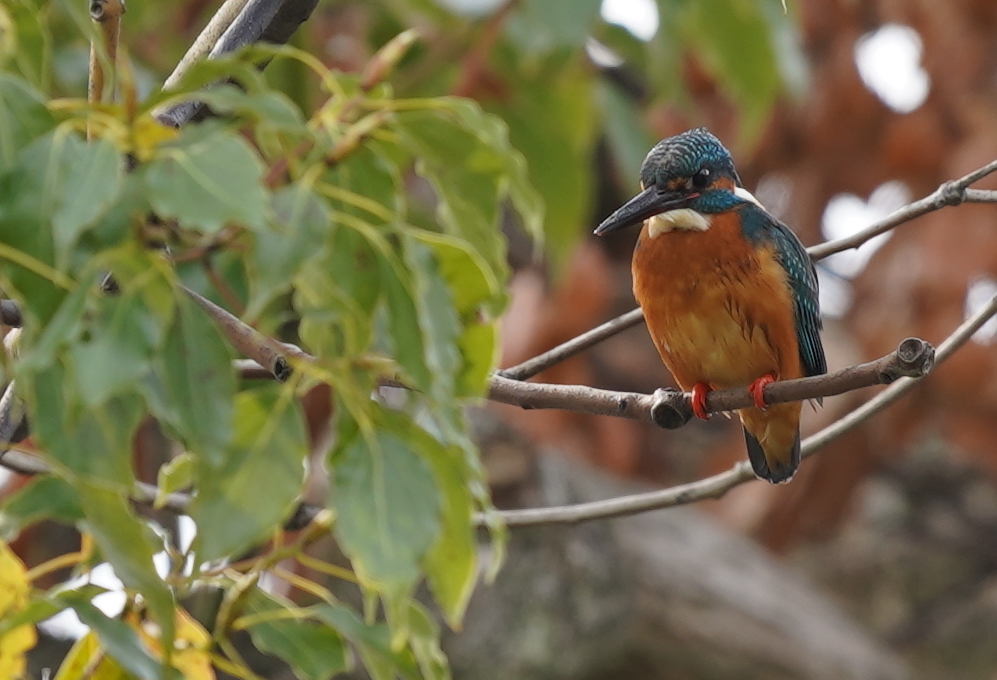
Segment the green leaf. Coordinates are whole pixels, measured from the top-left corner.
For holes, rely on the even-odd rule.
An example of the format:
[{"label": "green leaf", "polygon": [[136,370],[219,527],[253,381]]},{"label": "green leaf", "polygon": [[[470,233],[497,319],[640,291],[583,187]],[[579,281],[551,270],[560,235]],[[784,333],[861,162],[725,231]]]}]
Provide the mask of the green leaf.
[{"label": "green leaf", "polygon": [[287,96],[282,93],[270,90],[262,90],[255,92],[249,92],[230,84],[223,83],[212,86],[210,90],[197,91],[197,99],[209,106],[214,113],[224,116],[236,116],[257,124],[264,124],[277,130],[290,131],[304,130],[305,124],[300,111]]},{"label": "green leaf", "polygon": [[487,265],[464,241],[447,235],[411,229],[408,234],[414,239],[429,246],[434,253],[438,272],[445,280],[457,312],[461,318],[462,327],[456,340],[461,366],[453,389],[458,396],[481,396],[487,387],[487,380],[498,360],[497,325],[493,320],[505,302],[505,296]]},{"label": "green leaf", "polygon": [[408,619],[410,627],[410,646],[420,669],[422,677],[426,680],[450,680],[450,671],[447,659],[440,647],[440,631],[435,619],[423,605],[415,601],[409,603]]},{"label": "green leaf", "polygon": [[[250,636],[257,648],[286,662],[300,680],[326,680],[338,673],[350,670],[353,665],[342,636],[329,625],[307,620],[287,618],[276,618],[253,624],[249,629]],[[276,612],[292,611],[295,607],[293,603],[255,588],[246,598],[245,614],[255,615]]]},{"label": "green leaf", "polygon": [[428,584],[449,625],[455,629],[459,627],[477,579],[478,562],[473,517],[475,507],[468,485],[460,451],[452,447],[445,448],[425,436],[422,448],[431,464],[442,497],[442,532],[426,556],[424,563]]},{"label": "green leaf", "polygon": [[405,262],[413,277],[413,301],[416,307],[419,332],[423,340],[424,363],[431,377],[431,382],[425,384],[433,398],[439,402],[451,401],[455,392],[456,378],[462,367],[462,360],[457,344],[462,328],[452,300],[450,289],[444,279],[438,274],[436,262],[431,250],[417,241],[410,239],[405,242]]},{"label": "green leaf", "polygon": [[151,359],[154,348],[160,344],[163,329],[135,290],[115,296],[103,296],[97,299],[92,315],[87,321],[88,331],[87,340],[74,343],[69,350],[69,362],[74,371],[82,402],[89,408],[97,407],[112,396],[134,390],[139,382],[151,369]]},{"label": "green leaf", "polygon": [[334,210],[356,216],[375,224],[386,224],[395,221],[405,208],[406,191],[397,162],[387,157],[386,152],[373,142],[357,149],[342,161],[336,164],[325,173],[324,180],[338,190],[330,198]]},{"label": "green leaf", "polygon": [[40,476],[35,478],[0,503],[0,538],[8,542],[17,536],[23,528],[43,520],[52,520],[63,523],[72,524],[82,518],[79,496],[70,484],[56,476]]},{"label": "green leaf", "polygon": [[124,171],[122,157],[113,144],[101,138],[88,143],[75,135],[68,135],[58,161],[62,178],[52,220],[52,228],[58,261],[62,269],[69,260],[70,251],[83,231],[97,221],[116,200],[122,187]]},{"label": "green leaf", "polygon": [[[151,653],[140,638],[135,630],[122,621],[108,617],[87,600],[73,598],[70,603],[82,622],[96,632],[103,646],[111,657],[136,677],[151,680],[163,679],[163,665]],[[167,637],[166,641],[171,641],[171,637]]]},{"label": "green leaf", "polygon": [[372,319],[382,292],[382,258],[361,235],[354,230],[338,226],[333,232],[330,245],[320,258],[308,261],[295,280],[294,306],[302,316],[300,332],[308,347],[320,357],[355,357],[366,353],[371,343]]},{"label": "green leaf", "polygon": [[498,322],[479,322],[467,325],[458,341],[463,363],[457,386],[457,395],[462,396],[484,396],[487,390],[490,376],[499,362]]},{"label": "green leaf", "polygon": [[404,269],[396,264],[384,262],[381,275],[388,309],[388,327],[393,343],[394,357],[417,388],[429,390],[434,377],[426,361],[426,341],[424,337],[415,300],[417,293],[409,276],[416,273]]},{"label": "green leaf", "polygon": [[524,49],[531,51],[545,50],[557,46],[581,46],[590,34],[593,24],[599,15],[602,0],[524,0],[518,7],[510,21],[509,32]]},{"label": "green leaf", "polygon": [[[175,605],[171,591],[158,575],[153,562],[153,554],[161,546],[156,546],[151,532],[133,513],[126,497],[119,493],[86,484],[78,487],[86,517],[81,523],[84,529],[91,533],[102,554],[107,560],[126,587],[134,589],[141,593],[161,630],[163,649],[172,647],[175,625],[174,613]],[[124,665],[124,659],[117,658]]]},{"label": "green leaf", "polygon": [[188,452],[184,452],[159,468],[157,475],[157,494],[155,502],[156,507],[162,507],[169,494],[185,489],[194,483],[197,462],[195,457]]},{"label": "green leaf", "polygon": [[12,629],[25,624],[36,624],[49,618],[70,607],[70,602],[85,601],[92,601],[95,597],[109,591],[103,587],[91,584],[85,584],[73,589],[65,589],[64,584],[55,585],[48,593],[40,595],[35,592],[26,608],[13,615],[0,620],[0,639]]},{"label": "green leaf", "polygon": [[299,184],[286,187],[273,196],[273,211],[276,217],[271,227],[256,234],[255,241],[249,265],[251,269],[250,285],[252,292],[245,316],[251,319],[257,317],[266,305],[273,297],[290,289],[294,277],[307,259],[320,254],[326,236],[331,228],[331,217],[325,203],[319,199],[304,185]]},{"label": "green leaf", "polygon": [[521,216],[528,233],[536,237],[542,234],[542,201],[529,185],[524,158],[509,145],[506,126],[497,117],[485,114],[472,102],[455,98],[440,100],[447,108],[431,111],[417,110],[398,114],[396,123],[401,144],[417,158],[416,171],[431,183],[438,196],[437,218],[444,231],[464,239],[479,252],[503,284],[508,276],[505,240],[499,228],[499,211],[502,199],[508,196]]},{"label": "green leaf", "polygon": [[605,122],[604,126],[609,149],[615,162],[617,174],[626,183],[624,190],[635,194],[639,189],[639,171],[647,153],[654,143],[641,121],[636,102],[610,83],[600,83],[598,93]]},{"label": "green leaf", "polygon": [[392,432],[378,431],[365,434],[342,432],[331,462],[333,486],[329,501],[337,514],[336,533],[361,579],[388,591],[398,592],[410,587],[419,576],[419,564],[440,532],[440,501],[439,492],[429,467],[412,449],[408,443]]},{"label": "green leaf", "polygon": [[[458,98],[441,98],[460,125],[470,132],[492,153],[496,154],[502,163],[503,189],[522,221],[524,229],[539,245],[544,242],[545,200],[533,186],[525,156],[511,143],[511,131],[504,119],[486,112],[473,100]],[[579,112],[573,110],[568,117],[569,122],[578,117],[580,122],[573,122],[578,125],[585,125],[584,117],[579,116]]]},{"label": "green leaf", "polygon": [[514,99],[493,109],[508,122],[510,142],[525,156],[529,184],[533,186],[542,198],[546,212],[531,207],[530,212],[540,212],[545,217],[542,226],[547,255],[559,269],[581,237],[587,237],[590,227],[594,195],[594,171],[593,144],[597,136],[596,121],[592,91],[593,82],[589,67],[574,61],[554,69],[550,66],[534,76],[519,80]]},{"label": "green leaf", "polygon": [[315,615],[322,621],[332,626],[351,642],[359,654],[366,668],[374,680],[394,680],[399,673],[406,678],[417,678],[419,670],[414,658],[407,650],[395,651],[391,644],[391,632],[385,624],[366,625],[352,610],[340,605],[320,604],[311,608]]},{"label": "green leaf", "polygon": [[700,57],[741,107],[744,120],[742,135],[749,140],[759,133],[764,117],[771,108],[780,89],[779,72],[768,23],[759,8],[760,3],[746,0],[700,0],[688,4],[687,22],[689,37]]},{"label": "green leaf", "polygon": [[440,234],[419,230],[409,230],[409,235],[432,249],[440,272],[447,281],[450,288],[454,305],[460,314],[477,313],[483,308],[487,311],[496,315],[505,303],[506,297],[494,273],[480,255],[463,240],[444,234]]},{"label": "green leaf", "polygon": [[61,165],[67,138],[72,140],[72,135],[58,135],[52,132],[36,140],[23,149],[8,172],[0,177],[0,242],[20,251],[31,264],[16,263],[7,257],[0,257],[0,276],[6,279],[3,284],[9,294],[17,294],[25,304],[24,312],[30,326],[35,318],[42,327],[47,323],[62,300],[66,292],[55,271],[55,249],[52,234],[51,223],[54,207],[58,203],[61,186]]},{"label": "green leaf", "polygon": [[179,298],[176,318],[167,332],[159,369],[156,373],[162,381],[164,404],[150,398],[150,405],[158,411],[157,415],[165,420],[185,438],[188,450],[201,454],[209,464],[217,464],[224,460],[221,454],[232,438],[233,397],[235,390],[235,378],[231,366],[230,351],[212,322],[203,311],[187,298]]},{"label": "green leaf", "polygon": [[198,229],[206,234],[215,233],[231,221],[260,231],[266,226],[268,197],[262,183],[264,169],[262,163],[246,141],[233,132],[212,126],[208,131],[182,135],[176,143],[161,147],[160,154],[149,163],[145,171],[146,186],[151,204],[160,217],[177,219],[183,227]]},{"label": "green leaf", "polygon": [[195,550],[200,560],[209,561],[237,553],[254,544],[280,527],[282,521],[288,517],[300,492],[304,474],[303,462],[308,450],[303,418],[297,402],[285,388],[268,387],[241,393],[236,397],[234,419],[235,436],[222,461],[202,460],[198,470],[198,493],[189,511],[198,528]]},{"label": "green leaf", "polygon": [[33,430],[52,461],[88,480],[112,485],[126,493],[134,481],[131,462],[133,434],[145,415],[144,407],[134,393],[124,394],[110,398],[92,410],[81,410],[79,402],[79,390],[86,388],[66,379],[66,373],[60,365],[56,364],[34,373],[18,384],[25,387],[24,395],[29,405],[29,417]]},{"label": "green leaf", "polygon": [[53,128],[55,124],[54,118],[45,106],[43,97],[20,79],[5,73],[0,73],[0,173],[9,169],[14,163],[20,149],[24,147]]}]

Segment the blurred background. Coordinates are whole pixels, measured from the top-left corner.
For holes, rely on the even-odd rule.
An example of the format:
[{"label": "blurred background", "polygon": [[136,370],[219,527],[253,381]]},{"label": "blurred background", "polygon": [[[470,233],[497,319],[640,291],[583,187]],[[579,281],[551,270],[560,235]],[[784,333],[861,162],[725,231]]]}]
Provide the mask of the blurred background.
[{"label": "blurred background", "polygon": [[[358,71],[381,44],[405,28],[418,27],[424,37],[390,81],[401,97],[449,93],[473,98],[505,120],[547,205],[547,243],[540,259],[511,221],[507,226],[513,276],[501,364],[511,366],[634,307],[628,266],[636,232],[601,240],[589,235],[596,224],[635,191],[643,154],[659,139],[703,124],[728,144],[745,185],[809,245],[849,234],[997,157],[997,3],[988,0],[764,0],[323,0],[292,41],[341,71]],[[991,324],[898,404],[805,462],[790,485],[749,483],[718,500],[623,520],[512,532],[509,557],[497,581],[476,592],[464,631],[446,641],[456,678],[997,678],[997,350],[997,325]],[[931,213],[861,247],[818,263],[830,370],[878,357],[912,334],[937,344],[997,290],[997,206],[967,205]],[[690,481],[726,469],[745,455],[737,422],[716,418],[672,431],[621,419],[487,405],[473,414],[498,506],[519,507],[582,501]],[[130,0],[123,31],[140,89],[156,88],[218,5],[207,0],[160,3]],[[538,380],[646,392],[673,384],[641,325],[539,375]],[[69,37],[52,49],[57,91],[76,96],[85,92],[85,42]],[[281,61],[267,75],[309,112],[322,100],[316,84],[299,65]],[[828,399],[819,411],[806,410],[804,436],[832,422],[874,394],[869,390]],[[44,4],[20,0],[11,4],[25,50],[32,50],[31,21]],[[20,552],[46,551],[45,543],[26,533]],[[72,632],[51,624],[55,638]],[[266,677],[290,677],[277,668]]]}]

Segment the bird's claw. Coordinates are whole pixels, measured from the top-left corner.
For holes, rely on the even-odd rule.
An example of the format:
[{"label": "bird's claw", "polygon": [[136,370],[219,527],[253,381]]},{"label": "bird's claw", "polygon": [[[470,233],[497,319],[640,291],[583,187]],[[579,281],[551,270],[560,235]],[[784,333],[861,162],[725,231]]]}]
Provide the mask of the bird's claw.
[{"label": "bird's claw", "polygon": [[698,418],[704,420],[709,419],[711,414],[707,411],[706,402],[707,394],[711,391],[710,387],[704,383],[700,382],[695,384],[692,390],[691,404],[694,415]]},{"label": "bird's claw", "polygon": [[766,401],[764,395],[764,387],[775,382],[775,377],[771,374],[765,374],[751,383],[748,388],[749,393],[752,395],[755,407],[762,411],[767,410],[769,405]]}]

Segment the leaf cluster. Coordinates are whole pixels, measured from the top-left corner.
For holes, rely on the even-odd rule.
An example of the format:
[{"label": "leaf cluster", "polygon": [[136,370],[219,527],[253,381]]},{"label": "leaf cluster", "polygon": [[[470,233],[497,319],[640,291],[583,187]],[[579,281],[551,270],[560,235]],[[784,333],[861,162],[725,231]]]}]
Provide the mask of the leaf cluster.
[{"label": "leaf cluster", "polygon": [[[303,678],[325,678],[352,665],[352,647],[375,678],[445,676],[435,620],[413,594],[423,578],[450,625],[458,625],[479,569],[471,517],[490,506],[477,453],[468,435],[463,406],[481,397],[495,362],[497,323],[509,274],[499,220],[508,204],[537,238],[543,209],[502,122],[464,98],[396,99],[385,85],[365,91],[356,78],[332,73],[292,48],[267,48],[265,58],[298,60],[316,70],[329,96],[310,116],[267,84],[251,64],[255,53],[199,66],[172,92],[121,105],[94,106],[77,100],[50,101],[20,76],[0,75],[0,290],[20,303],[25,319],[17,351],[4,365],[27,409],[34,447],[43,452],[56,474],[35,480],[2,502],[0,526],[8,538],[43,518],[75,524],[92,542],[78,569],[108,561],[131,597],[132,619],[109,619],[80,588],[34,593],[30,605],[2,625],[5,633],[70,607],[94,632],[80,643],[84,659],[102,650],[135,677],[166,677],[183,663],[184,598],[209,585],[226,589],[226,603],[207,624],[213,662],[239,667],[242,661],[225,641],[231,632],[246,629],[260,648],[285,658]],[[304,551],[313,534],[243,561],[240,570],[224,567],[267,541],[283,542],[282,528],[304,490],[307,469],[328,469],[327,513],[316,526],[333,531],[353,570],[335,572],[358,585],[368,604],[362,616],[321,588],[315,605],[302,608],[257,588],[258,577],[280,558],[308,559]],[[187,289],[214,299],[262,331],[302,344],[315,358],[283,385],[239,380],[232,367],[233,350]],[[196,492],[189,513],[197,535],[186,550],[126,501],[136,482],[136,433],[153,419],[179,456],[161,471],[162,490],[188,488]],[[165,129],[153,119],[156,108],[196,93],[217,117],[176,131]],[[300,397],[325,388],[332,393],[331,447],[309,437]],[[387,401],[378,383],[389,376],[414,388]],[[407,186],[414,181],[429,187],[418,204]],[[151,646],[143,616],[160,630]],[[205,83],[233,82],[200,92]]]}]

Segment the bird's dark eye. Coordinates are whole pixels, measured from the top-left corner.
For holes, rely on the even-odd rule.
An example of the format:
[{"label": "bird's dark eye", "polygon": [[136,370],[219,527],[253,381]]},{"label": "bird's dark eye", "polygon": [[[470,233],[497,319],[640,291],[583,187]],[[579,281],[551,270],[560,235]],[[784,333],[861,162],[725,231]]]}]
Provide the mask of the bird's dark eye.
[{"label": "bird's dark eye", "polygon": [[700,168],[692,177],[692,184],[694,188],[699,189],[705,188],[709,182],[710,171],[706,168]]}]

